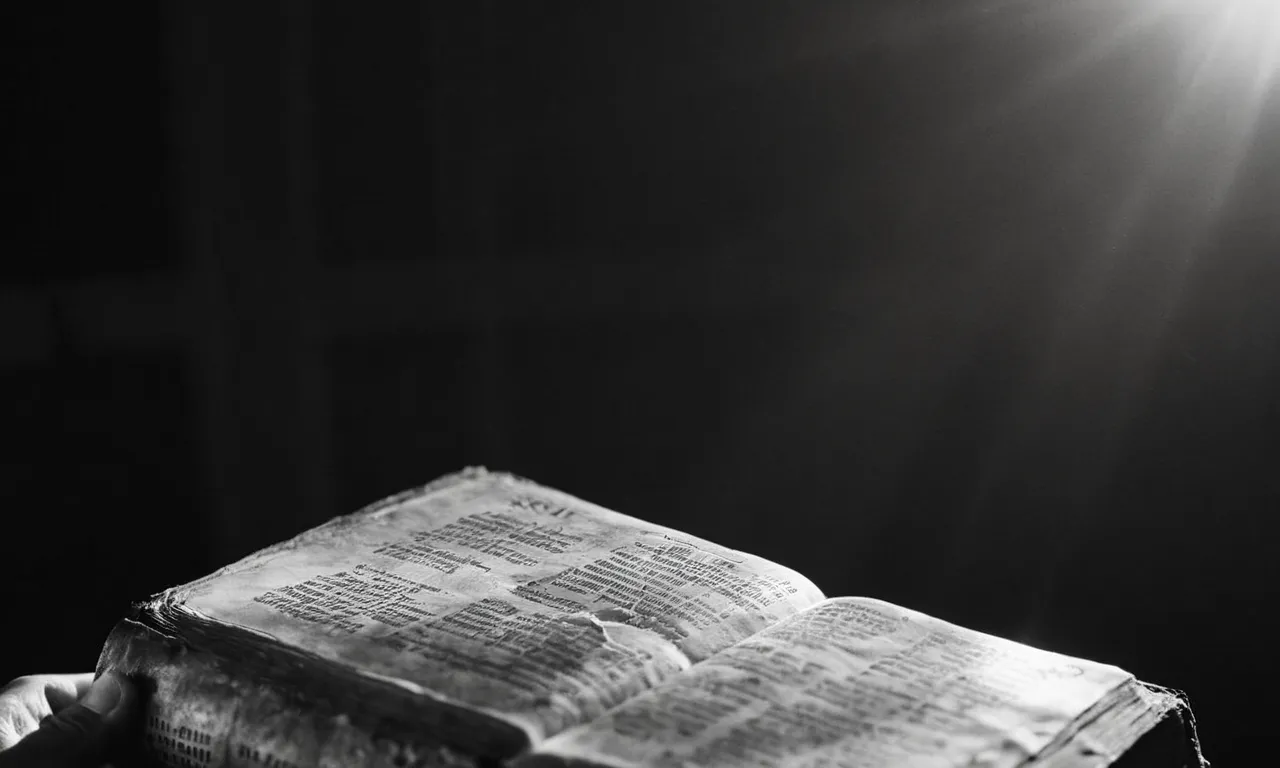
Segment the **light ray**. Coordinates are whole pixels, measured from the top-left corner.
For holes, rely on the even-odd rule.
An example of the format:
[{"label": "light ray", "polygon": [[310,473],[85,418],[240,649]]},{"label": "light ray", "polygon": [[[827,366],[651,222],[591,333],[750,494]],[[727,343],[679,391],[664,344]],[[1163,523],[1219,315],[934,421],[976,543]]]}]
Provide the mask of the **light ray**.
[{"label": "light ray", "polygon": [[[1071,82],[1124,44],[1141,44],[1140,33],[1157,21],[1186,24],[1179,35],[1186,43],[1175,72],[1176,94],[1167,114],[1153,132],[1146,153],[1094,251],[1081,255],[1074,277],[1061,288],[1052,329],[1037,369],[1017,396],[1008,430],[988,455],[968,513],[977,513],[987,495],[1013,467],[1013,459],[1046,426],[1053,428],[1051,409],[1059,407],[1064,387],[1090,390],[1087,418],[1111,437],[1087,463],[1088,469],[1076,480],[1100,488],[1112,471],[1131,418],[1154,379],[1155,368],[1173,341],[1168,337],[1192,272],[1255,145],[1261,117],[1280,70],[1280,3],[1221,0],[1189,0],[1180,4],[1166,3],[1162,11],[1137,14],[1121,29],[1039,75],[997,113],[1003,118],[1036,105],[1054,88]],[[1129,306],[1134,297],[1115,292],[1121,274],[1131,281],[1136,274],[1152,282],[1148,306]],[[1053,591],[1058,575],[1050,557],[1045,562],[1043,592]],[[1067,525],[1070,530],[1090,524],[1086,516]],[[1140,235],[1150,239],[1139,249],[1135,241]]]},{"label": "light ray", "polygon": [[[1147,166],[1150,172],[1137,179],[1085,281],[1086,296],[1069,295],[1091,309],[1099,305],[1117,265],[1113,260],[1137,257],[1122,250],[1140,228],[1153,225],[1164,232],[1163,242],[1174,232],[1180,239],[1155,265],[1136,265],[1129,267],[1156,283],[1152,306],[1124,308],[1117,317],[1135,326],[1124,331],[1126,356],[1110,352],[1114,367],[1101,370],[1101,380],[1089,381],[1090,373],[1068,372],[1075,360],[1071,350],[1095,344],[1093,333],[1109,334],[1106,345],[1116,347],[1116,328],[1105,322],[1094,328],[1083,306],[1060,328],[1042,374],[1042,382],[1058,375],[1084,376],[1083,384],[1098,389],[1097,411],[1089,416],[1110,436],[1091,461],[1093,475],[1082,479],[1100,489],[1113,472],[1133,417],[1156,378],[1155,369],[1177,340],[1170,336],[1191,275],[1228,202],[1240,170],[1248,159],[1280,62],[1280,13],[1275,6],[1243,0],[1230,0],[1216,7],[1209,39],[1188,83],[1165,122]],[[1150,221],[1155,210],[1151,194],[1161,178],[1162,192],[1179,201],[1171,213],[1185,212],[1185,221]],[[1046,556],[1041,574],[1044,605],[1061,581],[1062,569],[1053,561],[1067,558],[1065,546],[1055,557]],[[1083,533],[1091,520],[1075,519],[1067,527]]]},{"label": "light ray", "polygon": [[[959,130],[965,131],[988,126],[1030,109],[1052,96],[1056,89],[1072,81],[1119,51],[1168,18],[1172,12],[1167,6],[1152,6],[1137,2],[1133,10],[1110,31],[1094,40],[1066,59],[1052,63],[1030,78],[1026,83],[994,105],[976,109],[972,120]],[[1061,3],[1041,6],[1045,8],[1053,7],[1058,13],[1097,13],[1097,8],[1086,7],[1078,0],[1072,5]]]}]

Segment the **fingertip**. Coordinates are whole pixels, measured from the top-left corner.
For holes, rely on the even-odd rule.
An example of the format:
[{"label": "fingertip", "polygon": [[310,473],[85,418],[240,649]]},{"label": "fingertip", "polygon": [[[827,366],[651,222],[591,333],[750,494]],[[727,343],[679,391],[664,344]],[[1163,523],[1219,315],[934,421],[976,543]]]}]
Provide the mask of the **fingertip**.
[{"label": "fingertip", "polygon": [[[113,724],[128,718],[137,706],[138,692],[137,688],[127,676],[110,669],[96,679],[81,703],[101,714],[106,723]],[[90,702],[94,695],[102,697],[94,703]],[[95,703],[105,704],[103,709],[95,708]]]},{"label": "fingertip", "polygon": [[105,673],[116,677],[121,689],[121,699],[113,713],[114,716],[124,718],[131,717],[138,706],[139,698],[139,692],[137,687],[129,677],[120,673],[112,671]]},{"label": "fingertip", "polygon": [[77,700],[81,697],[86,694],[95,678],[94,672],[85,672],[83,673],[78,673],[59,675],[55,676],[60,680],[65,681],[67,686],[73,690]]},{"label": "fingertip", "polygon": [[56,712],[67,706],[75,703],[84,697],[91,687],[95,677],[93,672],[57,675],[54,684],[46,687],[46,695],[52,711]]},{"label": "fingertip", "polygon": [[80,704],[104,718],[111,714],[123,697],[123,688],[117,676],[107,673],[95,680],[86,694],[80,700]]}]

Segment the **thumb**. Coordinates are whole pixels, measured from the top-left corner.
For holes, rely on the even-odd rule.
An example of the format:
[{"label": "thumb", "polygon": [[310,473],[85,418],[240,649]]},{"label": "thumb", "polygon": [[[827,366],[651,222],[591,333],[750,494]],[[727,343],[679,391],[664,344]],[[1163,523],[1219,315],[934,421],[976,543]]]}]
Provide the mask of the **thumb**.
[{"label": "thumb", "polygon": [[108,672],[98,678],[80,700],[44,719],[39,728],[0,754],[0,768],[34,768],[38,766],[52,768],[96,768],[102,764],[115,737],[127,724],[137,696],[127,680],[116,673]]}]

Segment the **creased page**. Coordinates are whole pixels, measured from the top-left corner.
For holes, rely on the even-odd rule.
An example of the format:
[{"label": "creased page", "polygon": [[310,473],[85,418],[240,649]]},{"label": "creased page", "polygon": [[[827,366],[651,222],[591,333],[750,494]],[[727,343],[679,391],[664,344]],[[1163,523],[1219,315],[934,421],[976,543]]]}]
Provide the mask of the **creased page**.
[{"label": "creased page", "polygon": [[821,600],[820,591],[804,577],[776,564],[632,518],[511,476],[478,471],[456,477],[313,530],[165,595],[159,600],[171,612],[232,624],[436,698],[497,716],[526,730],[532,741],[592,718],[701,659]]},{"label": "creased page", "polygon": [[789,766],[954,768],[1014,768],[1053,742],[1074,720],[1132,678],[1119,669],[1046,652],[951,625],[916,612],[871,599],[841,598],[826,601],[701,663],[683,675],[629,701],[589,725],[567,731],[543,744],[523,765],[553,765],[577,761],[606,766]]}]

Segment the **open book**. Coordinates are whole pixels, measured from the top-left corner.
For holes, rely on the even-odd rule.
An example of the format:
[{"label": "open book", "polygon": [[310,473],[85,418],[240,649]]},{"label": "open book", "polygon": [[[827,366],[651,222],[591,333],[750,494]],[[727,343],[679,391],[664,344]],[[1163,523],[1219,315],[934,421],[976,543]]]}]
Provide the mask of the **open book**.
[{"label": "open book", "polygon": [[1118,668],[1030,648],[872,599],[827,597],[804,576],[778,564],[609,510],[514,476],[469,469],[339,518],[140,604],[110,633],[97,668],[130,674],[148,692],[145,743],[152,759],[167,766],[616,766],[766,766],[1075,767],[1109,765],[1127,753],[1170,768],[1202,765],[1190,713],[1180,696],[1142,683]]}]

